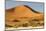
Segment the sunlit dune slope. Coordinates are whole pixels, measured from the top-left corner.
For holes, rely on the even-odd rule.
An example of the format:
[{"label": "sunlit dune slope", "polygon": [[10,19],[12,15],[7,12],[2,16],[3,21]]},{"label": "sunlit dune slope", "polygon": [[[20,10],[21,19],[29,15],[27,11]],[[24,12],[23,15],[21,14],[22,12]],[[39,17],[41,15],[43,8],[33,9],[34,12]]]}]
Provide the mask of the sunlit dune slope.
[{"label": "sunlit dune slope", "polygon": [[[6,24],[14,26],[15,25],[19,25],[27,22],[27,20],[31,20],[35,18],[41,21],[42,19],[43,21],[44,16],[43,18],[43,14],[32,9],[32,8],[25,5],[19,5],[21,6],[17,6],[13,8],[6,10]],[[19,22],[17,23],[12,21],[17,20],[15,19],[20,20],[20,24]],[[25,18],[24,19],[26,18],[26,21],[21,18]]]}]

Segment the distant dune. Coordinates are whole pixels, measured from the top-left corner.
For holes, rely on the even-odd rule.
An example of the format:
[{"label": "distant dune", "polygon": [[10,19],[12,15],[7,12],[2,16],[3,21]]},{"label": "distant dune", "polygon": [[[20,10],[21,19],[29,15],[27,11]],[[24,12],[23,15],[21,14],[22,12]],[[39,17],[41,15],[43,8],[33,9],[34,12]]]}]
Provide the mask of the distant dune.
[{"label": "distant dune", "polygon": [[[44,17],[43,17],[44,15],[41,12],[38,12],[33,9],[30,7],[26,5],[20,5],[20,6],[16,6],[16,7],[6,10],[6,24],[13,26],[17,25],[18,26],[27,23],[29,25],[31,24],[28,22],[29,20],[32,21],[33,18],[35,20],[35,19],[37,20],[38,19],[39,21],[43,21],[44,20]],[[18,22],[17,24],[16,22]],[[20,20],[18,21],[18,20]],[[17,20],[16,19],[17,19]],[[28,20],[28,21],[27,21]],[[13,21],[14,21],[14,22]],[[15,21],[16,21],[16,22]],[[20,21],[20,22],[19,21]]]}]

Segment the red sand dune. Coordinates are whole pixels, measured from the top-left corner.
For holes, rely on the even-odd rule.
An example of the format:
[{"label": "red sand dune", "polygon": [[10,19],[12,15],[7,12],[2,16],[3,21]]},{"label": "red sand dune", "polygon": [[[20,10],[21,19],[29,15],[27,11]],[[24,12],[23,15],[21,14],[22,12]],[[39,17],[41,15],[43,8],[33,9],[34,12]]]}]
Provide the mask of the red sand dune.
[{"label": "red sand dune", "polygon": [[[26,19],[30,19],[35,18],[40,20],[44,20],[42,19],[44,18],[42,13],[35,11],[31,11],[34,9],[27,7],[29,6],[23,5],[19,5],[21,6],[17,6],[14,8],[6,10],[6,24],[13,25],[17,24],[13,22],[12,21],[16,19],[20,19],[21,21],[20,17],[29,17]],[[26,21],[21,22],[24,23]],[[23,19],[22,18],[22,20],[23,20]]]}]

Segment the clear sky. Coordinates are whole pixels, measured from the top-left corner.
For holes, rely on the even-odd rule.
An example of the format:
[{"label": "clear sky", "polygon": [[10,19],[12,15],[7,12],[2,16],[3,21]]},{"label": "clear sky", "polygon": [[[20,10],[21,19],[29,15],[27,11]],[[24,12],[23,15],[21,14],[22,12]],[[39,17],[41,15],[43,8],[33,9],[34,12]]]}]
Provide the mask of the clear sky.
[{"label": "clear sky", "polygon": [[44,6],[44,3],[36,2],[29,2],[19,1],[15,2],[17,1],[6,1],[6,9],[13,8],[11,7],[16,7],[18,5],[27,5],[34,9],[35,10],[41,12],[43,12],[44,8],[43,10]]}]

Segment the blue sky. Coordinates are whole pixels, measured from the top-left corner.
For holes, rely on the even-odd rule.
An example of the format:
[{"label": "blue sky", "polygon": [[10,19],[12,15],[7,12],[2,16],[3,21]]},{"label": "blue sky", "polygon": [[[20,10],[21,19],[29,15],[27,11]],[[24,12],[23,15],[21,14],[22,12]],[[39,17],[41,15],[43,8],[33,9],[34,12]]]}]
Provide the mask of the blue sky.
[{"label": "blue sky", "polygon": [[13,8],[11,7],[16,7],[18,5],[27,5],[34,9],[35,10],[41,12],[43,12],[44,8],[43,10],[44,6],[44,3],[38,2],[29,2],[19,1],[15,2],[17,1],[6,1],[6,9]]}]

